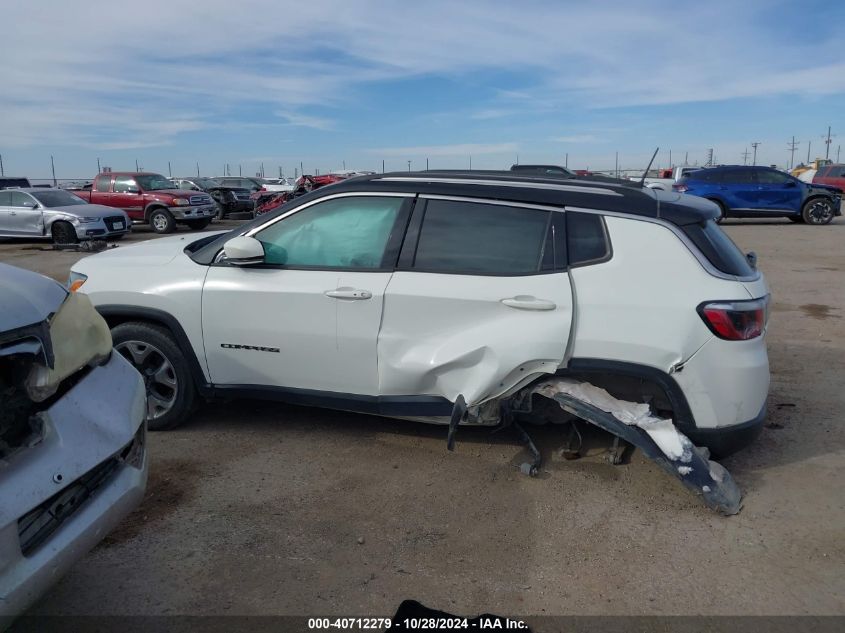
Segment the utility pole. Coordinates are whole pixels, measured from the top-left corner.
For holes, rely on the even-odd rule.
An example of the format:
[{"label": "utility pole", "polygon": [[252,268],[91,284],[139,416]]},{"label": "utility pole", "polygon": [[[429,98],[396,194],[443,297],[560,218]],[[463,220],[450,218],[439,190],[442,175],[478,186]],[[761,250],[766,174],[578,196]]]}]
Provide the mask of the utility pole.
[{"label": "utility pole", "polygon": [[55,172],[54,159],[52,155],[51,156],[51,165],[53,180],[53,186],[55,187],[57,186],[57,182]]},{"label": "utility pole", "polygon": [[200,175],[200,170],[198,162],[196,164],[197,172],[197,176],[199,179]]},{"label": "utility pole", "polygon": [[343,165],[343,169],[345,172],[346,168],[346,164],[344,159],[342,162]]},{"label": "utility pole", "polygon": [[429,169],[429,160],[430,159],[426,158],[426,171],[430,170]]},{"label": "utility pole", "polygon": [[385,161],[383,158],[382,165],[382,173],[385,173]]},{"label": "utility pole", "polygon": [[673,150],[669,149],[669,167],[671,168],[673,167],[672,158],[672,151]]},{"label": "utility pole", "polygon": [[743,153],[742,151],[743,160],[743,164],[744,166],[747,165],[747,159],[750,153],[747,149],[747,146],[744,151]]},{"label": "utility pole", "polygon": [[138,166],[138,162],[136,158],[135,160],[136,172],[140,171]]},{"label": "utility pole", "polygon": [[[838,145],[837,148],[837,155],[836,162],[839,163],[840,155],[840,151],[841,145]],[[0,156],[0,170],[2,167],[2,159]]]},{"label": "utility pole", "polygon": [[568,151],[565,155],[565,168],[568,168]]},{"label": "utility pole", "polygon": [[168,163],[168,167],[169,177],[173,178],[172,177],[171,163],[169,160]]},{"label": "utility pole", "polygon": [[284,176],[283,175],[283,171],[281,166],[278,166],[279,172],[279,177],[281,180]]},{"label": "utility pole", "polygon": [[4,175],[4,171],[2,158],[2,154],[0,154],[0,176],[2,176]]},{"label": "utility pole", "polygon": [[753,160],[752,165],[756,165],[756,163],[757,147],[762,143],[758,142],[752,142],[751,145],[753,149]]},{"label": "utility pole", "polygon": [[101,171],[100,160],[101,159],[97,158],[97,173],[99,174]]},{"label": "utility pole", "polygon": [[808,145],[807,162],[806,164],[809,166],[810,162],[811,148],[811,141],[808,141]]},{"label": "utility pole", "polygon": [[411,160],[409,160],[407,161],[408,165],[408,172],[412,171],[411,170]]},{"label": "utility pole", "polygon": [[790,171],[794,166],[794,152],[798,146],[799,142],[796,141],[793,135],[791,143],[788,144],[788,148],[790,151]]},{"label": "utility pole", "polygon": [[618,180],[619,176],[618,157],[618,150],[615,154],[615,176]]},{"label": "utility pole", "polygon": [[261,177],[264,178],[265,176],[264,165],[262,160],[261,165]]},{"label": "utility pole", "polygon": [[709,148],[707,152],[707,160],[705,164],[706,167],[712,167],[713,165],[713,148]]},{"label": "utility pole", "polygon": [[685,159],[684,164],[687,165],[689,164],[688,159],[688,150],[685,154]]},{"label": "utility pole", "polygon": [[825,156],[826,160],[829,159],[829,155],[830,145],[832,141],[831,138],[831,127],[829,126],[828,128],[827,137],[825,141],[824,141],[826,145],[826,154]]},{"label": "utility pole", "polygon": [[303,163],[304,162],[300,161],[300,174],[303,175],[304,175],[304,170]]}]

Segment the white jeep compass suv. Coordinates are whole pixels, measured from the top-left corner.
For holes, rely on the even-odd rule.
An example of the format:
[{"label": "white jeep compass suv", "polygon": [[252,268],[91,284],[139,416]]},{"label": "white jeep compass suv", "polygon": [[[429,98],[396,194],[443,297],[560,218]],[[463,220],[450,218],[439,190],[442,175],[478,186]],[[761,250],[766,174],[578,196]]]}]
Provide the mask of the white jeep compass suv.
[{"label": "white jeep compass suv", "polygon": [[[721,481],[702,450],[692,451],[702,473],[690,474],[689,451],[668,449],[652,421],[668,422],[677,446],[703,446],[722,456],[750,441],[762,425],[770,377],[765,343],[768,291],[764,278],[715,223],[719,209],[708,200],[618,183],[491,172],[425,172],[362,176],[320,189],[228,233],[165,238],[82,259],[71,272],[72,287],[87,294],[113,329],[114,344],[146,377],[149,428],[166,429],[185,421],[197,397],[257,397],[390,416],[449,423],[451,440],[457,424],[499,424],[530,410],[533,395],[555,396],[561,407],[636,444],[700,492]],[[710,505],[738,508],[739,498]],[[605,395],[591,397],[580,385]]]}]

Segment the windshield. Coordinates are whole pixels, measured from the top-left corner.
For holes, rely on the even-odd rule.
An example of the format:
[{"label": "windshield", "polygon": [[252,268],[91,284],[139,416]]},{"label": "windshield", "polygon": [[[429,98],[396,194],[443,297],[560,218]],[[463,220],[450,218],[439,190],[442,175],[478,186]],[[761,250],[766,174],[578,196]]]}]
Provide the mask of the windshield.
[{"label": "windshield", "polygon": [[78,197],[63,190],[56,189],[54,190],[47,190],[35,192],[31,192],[31,195],[37,199],[39,203],[48,208],[77,205],[83,205],[87,203]]},{"label": "windshield", "polygon": [[145,174],[143,175],[138,175],[134,178],[142,190],[147,191],[164,190],[175,189],[176,187],[173,182],[161,175],[155,174]]},{"label": "windshield", "polygon": [[206,189],[218,187],[221,185],[218,181],[208,178],[197,178],[192,181],[201,188]]}]

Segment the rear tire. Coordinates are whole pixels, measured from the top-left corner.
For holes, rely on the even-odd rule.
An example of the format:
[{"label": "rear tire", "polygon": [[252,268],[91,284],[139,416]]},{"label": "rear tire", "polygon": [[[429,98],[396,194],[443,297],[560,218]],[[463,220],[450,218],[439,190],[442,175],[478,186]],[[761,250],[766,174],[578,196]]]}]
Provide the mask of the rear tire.
[{"label": "rear tire", "polygon": [[147,424],[149,429],[155,431],[172,429],[184,423],[191,412],[196,394],[194,383],[187,360],[168,330],[160,326],[144,322],[125,322],[111,329],[115,349],[135,367],[144,379],[147,397]]},{"label": "rear tire", "polygon": [[812,198],[805,203],[802,209],[802,217],[805,223],[812,225],[822,225],[829,224],[832,220],[834,216],[833,204],[826,198],[819,197]]},{"label": "rear tire", "polygon": [[58,221],[53,223],[51,230],[52,239],[55,244],[75,244],[79,242],[79,240],[73,225],[65,221]]},{"label": "rear tire", "polygon": [[172,215],[167,209],[157,208],[152,211],[149,216],[149,223],[154,232],[161,234],[166,234],[174,232],[176,227],[175,220]]},{"label": "rear tire", "polygon": [[186,221],[186,225],[192,230],[199,230],[203,229],[211,223],[212,219],[211,217],[197,220],[192,220]]}]

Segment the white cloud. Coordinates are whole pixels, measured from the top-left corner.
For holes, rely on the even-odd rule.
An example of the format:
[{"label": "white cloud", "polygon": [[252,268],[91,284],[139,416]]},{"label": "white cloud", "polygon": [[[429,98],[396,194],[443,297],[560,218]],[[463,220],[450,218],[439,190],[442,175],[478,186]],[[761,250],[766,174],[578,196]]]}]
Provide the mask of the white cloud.
[{"label": "white cloud", "polygon": [[[141,5],[120,0],[44,0],[38,3],[13,3],[3,8],[4,23],[16,26],[3,32],[0,71],[0,137],[5,145],[63,143],[102,147],[132,147],[168,144],[187,133],[240,120],[243,108],[269,119],[275,111],[290,125],[321,130],[332,129],[333,121],[323,115],[374,99],[369,89],[380,83],[425,76],[463,80],[501,70],[521,78],[519,89],[504,86],[494,103],[469,105],[476,121],[566,110],[566,106],[607,107],[725,100],[762,95],[825,95],[845,93],[845,64],[838,61],[842,42],[834,36],[785,37],[771,25],[772,2],[757,0],[740,3],[717,0],[685,6],[679,15],[657,2],[606,1],[601,3],[433,1],[401,5],[379,0],[326,0],[317,4],[272,0],[245,0],[234,12],[229,0],[147,0]],[[781,19],[803,8],[784,3],[775,6]],[[375,109],[392,107],[390,103],[371,103]]]},{"label": "white cloud", "polygon": [[278,111],[277,116],[284,118],[289,125],[302,127],[306,127],[321,130],[331,130],[334,126],[334,121],[326,118],[304,115],[299,113]]},{"label": "white cloud", "polygon": [[477,155],[500,154],[510,154],[518,150],[518,144],[511,142],[492,144],[475,144],[471,143],[433,146],[395,147],[367,149],[368,153],[383,156],[389,156],[440,157],[470,156]]},{"label": "white cloud", "polygon": [[580,144],[585,143],[602,143],[607,141],[592,134],[578,134],[574,135],[554,137],[552,140],[557,142],[564,143]]}]

